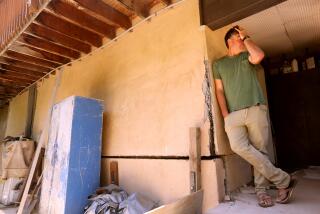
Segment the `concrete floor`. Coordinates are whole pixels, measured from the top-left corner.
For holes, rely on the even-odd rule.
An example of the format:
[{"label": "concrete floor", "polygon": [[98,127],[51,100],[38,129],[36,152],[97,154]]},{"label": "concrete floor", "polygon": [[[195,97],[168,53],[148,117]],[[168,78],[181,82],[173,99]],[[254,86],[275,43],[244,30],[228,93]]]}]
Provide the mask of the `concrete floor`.
[{"label": "concrete floor", "polygon": [[[257,203],[256,197],[254,193],[237,193],[233,194],[235,201],[231,202],[225,202],[220,204],[216,207],[207,211],[206,214],[320,214],[320,168],[319,167],[300,171],[294,175],[298,178],[298,183],[293,193],[293,201],[289,204],[275,204],[275,206],[267,208],[261,208]],[[276,190],[270,190],[270,194],[274,196],[276,195]]]}]

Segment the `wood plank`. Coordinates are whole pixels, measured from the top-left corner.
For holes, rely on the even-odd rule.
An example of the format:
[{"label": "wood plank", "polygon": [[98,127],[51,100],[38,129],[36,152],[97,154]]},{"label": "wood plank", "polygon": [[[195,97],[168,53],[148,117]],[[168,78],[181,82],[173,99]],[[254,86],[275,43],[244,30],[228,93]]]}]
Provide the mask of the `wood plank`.
[{"label": "wood plank", "polygon": [[85,41],[94,46],[99,47],[102,45],[102,37],[99,35],[83,28],[79,27],[79,26],[58,17],[47,11],[42,11],[40,15],[38,16],[36,20],[42,24],[52,29],[60,32],[74,38],[79,40],[80,41]]},{"label": "wood plank", "polygon": [[0,72],[0,77],[3,78],[7,79],[11,81],[14,81],[19,83],[23,83],[30,84],[34,82],[34,80],[31,80],[22,76],[14,75],[6,73]]},{"label": "wood plank", "polygon": [[5,53],[5,56],[7,56],[13,59],[16,59],[21,61],[26,62],[37,65],[40,65],[44,67],[51,68],[55,68],[60,66],[62,64],[60,64],[53,62],[41,59],[36,57],[21,53],[8,49]]},{"label": "wood plank", "polygon": [[51,94],[50,105],[46,119],[45,118],[44,128],[41,133],[38,145],[37,146],[32,162],[25,187],[23,193],[17,214],[23,214],[27,200],[28,195],[32,182],[41,154],[42,149],[45,142],[45,134],[46,130],[48,132],[50,121],[52,113],[52,109],[56,98],[57,90],[60,84],[62,76],[62,72],[59,72],[55,81],[55,84]]},{"label": "wood plank", "polygon": [[35,57],[40,59],[45,60],[56,63],[61,64],[65,64],[71,61],[69,58],[64,57],[47,52],[40,49],[38,49],[19,43],[15,43],[11,45],[9,49],[23,54]]},{"label": "wood plank", "polygon": [[13,77],[9,77],[6,75],[0,74],[0,79],[5,80],[9,82],[13,83],[17,85],[25,87],[32,83],[33,82],[26,82],[26,80],[21,79]]},{"label": "wood plank", "polygon": [[287,1],[285,0],[240,0],[242,1],[236,0],[226,0],[222,1],[212,0],[201,0],[201,14],[202,24],[209,26],[213,30],[215,30],[222,27],[249,16],[276,5],[282,2]]},{"label": "wood plank", "polygon": [[70,49],[43,39],[24,33],[18,38],[18,41],[23,43],[23,44],[41,49],[58,55],[75,59],[79,58],[81,56],[80,52]]},{"label": "wood plank", "polygon": [[195,192],[201,189],[201,143],[200,139],[201,137],[200,132],[200,128],[194,127],[189,129],[189,133],[190,137],[189,152],[190,172],[190,193]]},{"label": "wood plank", "polygon": [[123,14],[110,6],[99,0],[74,0],[82,6],[100,15],[109,20],[116,25],[117,25],[125,29],[130,29],[128,28],[132,27],[132,23],[129,17]]},{"label": "wood plank", "polygon": [[0,68],[2,68],[4,70],[19,72],[20,73],[30,75],[32,76],[41,77],[45,75],[45,73],[40,72],[32,70],[19,67],[11,65],[0,63]]},{"label": "wood plank", "polygon": [[13,83],[10,81],[4,79],[0,79],[0,86],[6,87],[6,89],[13,88],[11,89],[15,89],[20,91],[26,86],[23,86]]},{"label": "wood plank", "polygon": [[14,59],[3,56],[1,57],[0,58],[0,62],[7,63],[11,65],[17,66],[20,67],[25,68],[36,71],[43,73],[46,73],[51,71],[52,69],[45,67],[33,64],[26,62],[21,61]]},{"label": "wood plank", "polygon": [[90,53],[91,51],[91,47],[90,45],[80,41],[72,38],[66,35],[39,24],[32,23],[28,28],[27,31],[39,37],[45,38],[46,39],[50,41],[58,43],[66,47],[71,48],[75,50],[80,51],[84,53]]},{"label": "wood plank", "polygon": [[112,184],[119,185],[119,179],[118,166],[118,162],[116,161],[112,161],[110,164],[110,175],[111,181],[110,181]]},{"label": "wood plank", "polygon": [[6,70],[0,69],[0,73],[9,75],[14,76],[21,77],[21,78],[30,80],[34,81],[39,79],[39,77],[29,75],[23,74],[19,72],[12,71],[8,71]]},{"label": "wood plank", "polygon": [[199,190],[201,191],[196,192],[185,197],[177,201],[167,205],[160,206],[160,207],[155,209],[145,213],[148,214],[202,214],[202,208],[203,194],[203,190]]},{"label": "wood plank", "polygon": [[107,37],[111,39],[115,38],[116,34],[116,32],[115,27],[108,24],[78,9],[71,4],[64,2],[60,0],[55,0],[50,3],[49,8],[52,10],[56,13],[61,15],[73,21],[82,26],[86,27]]}]

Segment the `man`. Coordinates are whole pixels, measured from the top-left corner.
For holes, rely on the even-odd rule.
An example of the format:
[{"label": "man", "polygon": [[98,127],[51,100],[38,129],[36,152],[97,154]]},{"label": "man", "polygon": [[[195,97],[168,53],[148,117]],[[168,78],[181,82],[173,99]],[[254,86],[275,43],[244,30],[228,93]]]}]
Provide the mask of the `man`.
[{"label": "man", "polygon": [[256,65],[260,63],[264,57],[264,53],[252,40],[243,29],[237,26],[230,29],[225,36],[225,43],[228,49],[227,55],[216,61],[213,65],[213,71],[215,82],[216,95],[225,123],[225,130],[228,136],[231,148],[236,153],[251,164],[254,168],[254,181],[259,205],[263,207],[269,207],[274,205],[273,200],[266,190],[270,182],[274,183],[278,189],[277,203],[287,203],[292,195],[293,188],[296,182],[287,173],[276,167],[272,164],[268,157],[266,149],[269,135],[269,124],[267,116],[267,109],[266,102],[256,75]]}]

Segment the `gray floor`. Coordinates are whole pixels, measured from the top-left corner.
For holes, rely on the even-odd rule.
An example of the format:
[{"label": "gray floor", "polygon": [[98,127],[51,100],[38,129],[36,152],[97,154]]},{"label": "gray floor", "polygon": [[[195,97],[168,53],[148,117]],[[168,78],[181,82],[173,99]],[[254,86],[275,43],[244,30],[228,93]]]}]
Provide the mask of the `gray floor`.
[{"label": "gray floor", "polygon": [[[310,169],[300,171],[295,175],[298,179],[298,183],[293,193],[293,201],[289,204],[275,204],[275,206],[267,208],[262,208],[258,206],[255,194],[249,193],[235,193],[234,196],[235,201],[231,202],[221,203],[215,208],[208,210],[207,214],[320,214],[320,167],[315,167]],[[275,195],[276,191],[272,190],[269,194]]]}]

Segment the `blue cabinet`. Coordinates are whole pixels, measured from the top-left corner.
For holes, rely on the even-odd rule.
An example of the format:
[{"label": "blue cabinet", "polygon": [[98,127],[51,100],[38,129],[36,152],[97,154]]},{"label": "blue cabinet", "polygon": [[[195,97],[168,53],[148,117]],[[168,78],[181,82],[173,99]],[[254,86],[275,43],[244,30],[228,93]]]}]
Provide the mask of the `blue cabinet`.
[{"label": "blue cabinet", "polygon": [[72,96],[59,103],[54,106],[52,114],[46,153],[39,209],[40,213],[53,214],[76,214],[83,213],[84,208],[88,202],[87,197],[95,191],[100,184],[101,147],[103,114],[103,106],[101,101],[77,96]]}]

